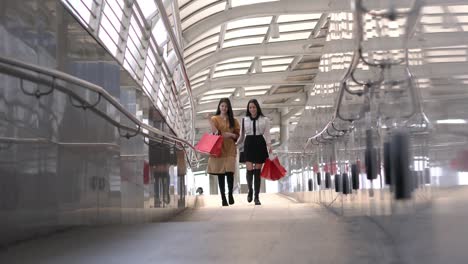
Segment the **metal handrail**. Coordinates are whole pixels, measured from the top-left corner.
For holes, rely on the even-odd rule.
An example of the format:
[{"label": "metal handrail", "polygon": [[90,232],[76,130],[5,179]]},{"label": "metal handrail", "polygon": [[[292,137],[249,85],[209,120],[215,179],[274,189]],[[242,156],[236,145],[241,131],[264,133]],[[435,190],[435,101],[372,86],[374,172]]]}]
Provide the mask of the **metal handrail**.
[{"label": "metal handrail", "polygon": [[62,146],[71,146],[94,147],[109,147],[118,148],[119,146],[118,144],[112,143],[90,142],[61,142],[46,138],[22,138],[4,137],[0,137],[0,143],[4,143],[25,144],[47,144],[51,143]]},{"label": "metal handrail", "polygon": [[[185,140],[164,132],[142,122],[135,116],[128,111],[111,95],[104,89],[99,86],[68,74],[55,70],[43,68],[35,65],[0,56],[0,71],[6,73],[35,82],[51,85],[55,82],[55,88],[65,93],[74,97],[81,102],[86,102],[72,91],[59,83],[52,80],[57,79],[85,88],[98,94],[104,99],[106,100],[129,119],[136,125],[157,135],[187,146],[195,150],[194,146]],[[112,123],[116,126],[134,132],[138,131],[138,129],[129,127],[116,122],[95,108],[91,108],[92,110]],[[33,73],[39,73],[51,77],[51,80],[41,78]],[[140,134],[145,135],[146,133],[139,131]],[[154,137],[150,135],[146,135],[148,137]]]}]

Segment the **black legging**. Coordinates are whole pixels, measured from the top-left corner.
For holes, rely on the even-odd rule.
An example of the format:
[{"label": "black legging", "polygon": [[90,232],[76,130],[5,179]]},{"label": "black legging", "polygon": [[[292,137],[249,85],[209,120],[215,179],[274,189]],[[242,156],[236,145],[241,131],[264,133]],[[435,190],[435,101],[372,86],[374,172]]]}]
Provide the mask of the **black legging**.
[{"label": "black legging", "polygon": [[[249,196],[251,196],[254,190],[255,197],[257,197],[258,198],[260,190],[261,184],[261,179],[260,175],[261,173],[261,169],[255,169],[251,170],[247,170],[247,174],[246,175],[249,192]],[[253,188],[252,186],[253,184]]]},{"label": "black legging", "polygon": [[222,197],[225,197],[225,175],[227,178],[228,190],[229,194],[232,194],[233,192],[234,178],[234,173],[232,172],[227,172],[223,175],[218,175],[218,181],[220,192]]}]

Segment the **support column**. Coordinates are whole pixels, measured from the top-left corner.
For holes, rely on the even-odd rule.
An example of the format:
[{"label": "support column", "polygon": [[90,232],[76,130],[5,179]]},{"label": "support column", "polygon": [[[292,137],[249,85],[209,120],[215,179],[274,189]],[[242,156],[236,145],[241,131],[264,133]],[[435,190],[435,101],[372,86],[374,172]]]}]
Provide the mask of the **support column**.
[{"label": "support column", "polygon": [[217,176],[211,175],[210,174],[209,178],[210,194],[213,195],[217,195],[219,193],[218,190],[218,181]]},{"label": "support column", "polygon": [[[283,108],[280,112],[280,142],[281,146],[283,146],[285,152],[288,152],[288,148],[289,128],[289,120],[290,119],[286,118],[288,113],[289,112],[287,108]],[[290,174],[291,169],[290,167],[289,160],[289,156],[287,153],[285,159],[281,162],[285,163],[283,165],[287,171],[287,174]],[[279,192],[289,192],[289,186],[293,186],[293,183],[289,182],[289,184],[280,184],[279,188]]]},{"label": "support column", "polygon": [[[239,150],[238,152],[237,150],[236,161],[234,176],[234,193],[240,193],[241,193],[241,189],[240,178],[241,177],[240,172],[239,154]],[[237,192],[236,191],[237,188]]]},{"label": "support column", "polygon": [[287,117],[288,112],[289,112],[287,108],[283,108],[280,112],[281,113],[280,118],[280,141],[281,145],[285,147],[285,150],[287,150],[287,143],[289,136],[289,120]]}]

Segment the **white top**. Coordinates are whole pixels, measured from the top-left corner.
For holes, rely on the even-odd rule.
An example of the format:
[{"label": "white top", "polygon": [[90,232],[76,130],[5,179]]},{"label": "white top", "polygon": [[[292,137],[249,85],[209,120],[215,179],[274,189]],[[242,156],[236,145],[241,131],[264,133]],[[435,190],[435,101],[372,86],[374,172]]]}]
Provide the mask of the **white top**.
[{"label": "white top", "polygon": [[[255,123],[256,123],[256,131],[255,135],[263,135],[267,144],[271,144],[270,127],[270,122],[267,118],[263,116],[259,116]],[[246,136],[250,135],[254,135],[253,126],[254,121],[249,117],[243,117],[243,123],[241,119],[241,123],[240,134],[238,141],[236,142],[239,144],[243,144],[245,137]]]}]

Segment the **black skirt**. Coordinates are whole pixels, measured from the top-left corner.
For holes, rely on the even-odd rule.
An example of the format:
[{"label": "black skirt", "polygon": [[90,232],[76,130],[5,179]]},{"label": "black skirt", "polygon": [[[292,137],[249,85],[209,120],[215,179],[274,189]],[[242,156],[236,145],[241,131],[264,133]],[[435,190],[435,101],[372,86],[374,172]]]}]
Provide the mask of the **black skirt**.
[{"label": "black skirt", "polygon": [[249,135],[245,137],[244,148],[244,153],[245,161],[247,162],[251,162],[256,164],[260,164],[264,163],[269,156],[265,139],[264,139],[263,135]]},{"label": "black skirt", "polygon": [[244,163],[246,162],[245,157],[245,153],[243,149],[239,154],[239,161],[240,163]]}]

